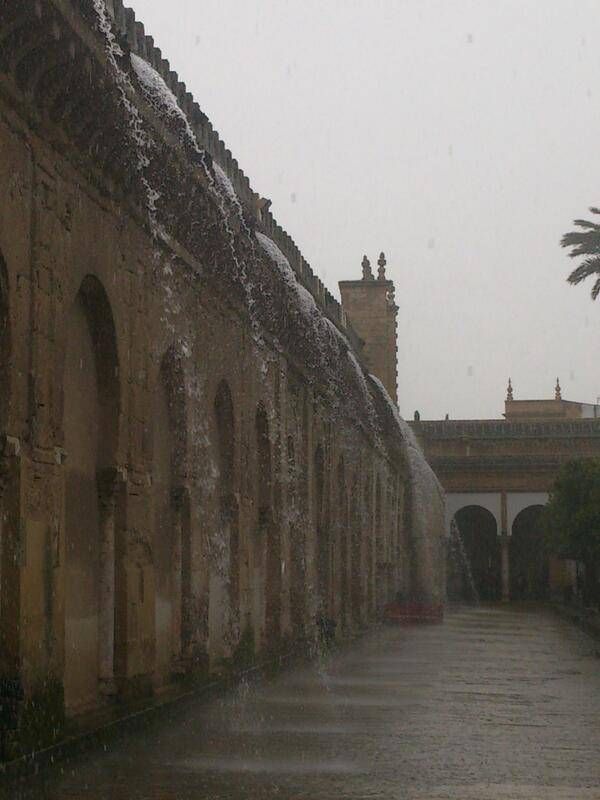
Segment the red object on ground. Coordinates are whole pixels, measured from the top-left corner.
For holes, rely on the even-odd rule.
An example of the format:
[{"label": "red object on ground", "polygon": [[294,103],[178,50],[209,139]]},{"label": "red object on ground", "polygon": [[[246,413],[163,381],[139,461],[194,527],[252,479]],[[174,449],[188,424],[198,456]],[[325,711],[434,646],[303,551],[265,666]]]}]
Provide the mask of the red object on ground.
[{"label": "red object on ground", "polygon": [[385,606],[383,612],[384,620],[388,622],[399,623],[434,622],[442,622],[444,614],[444,608],[443,604],[428,604],[415,602],[398,603],[394,602]]}]

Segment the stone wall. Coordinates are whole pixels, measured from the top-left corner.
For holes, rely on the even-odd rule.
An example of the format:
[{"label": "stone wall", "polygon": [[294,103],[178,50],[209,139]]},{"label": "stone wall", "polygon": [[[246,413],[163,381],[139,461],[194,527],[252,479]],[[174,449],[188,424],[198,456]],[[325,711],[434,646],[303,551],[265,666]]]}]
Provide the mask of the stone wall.
[{"label": "stone wall", "polygon": [[351,346],[359,340],[297,257],[295,264],[257,202],[253,208],[222,171],[197,136],[195,105],[178,82],[183,111],[158,73],[136,60],[133,48],[157,61],[157,51],[122,35],[131,31],[131,16],[100,0],[7,0],[0,18],[0,186],[0,547],[0,676],[21,681],[28,697],[62,696],[69,715],[107,704],[119,697],[152,693],[185,676],[219,670],[249,648],[255,656],[284,651],[315,636],[319,615],[335,621],[340,635],[367,624],[398,589],[409,591],[416,552],[413,523],[407,510],[412,478],[402,435],[380,387],[361,367]]}]

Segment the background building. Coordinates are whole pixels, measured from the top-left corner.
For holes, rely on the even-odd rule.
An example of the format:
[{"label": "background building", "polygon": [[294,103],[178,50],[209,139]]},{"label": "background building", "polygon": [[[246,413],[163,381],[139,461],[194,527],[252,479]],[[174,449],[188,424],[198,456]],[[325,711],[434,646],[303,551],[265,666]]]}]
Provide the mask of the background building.
[{"label": "background building", "polygon": [[[563,400],[558,380],[554,398],[546,400],[515,399],[512,386],[509,382],[503,419],[469,420],[415,421],[411,425],[446,492],[446,531],[450,538],[453,520],[458,524],[470,563],[477,592],[484,599],[518,599],[546,597],[552,591],[560,592],[575,582],[573,564],[551,559],[544,553],[539,518],[560,467],[572,459],[600,457],[600,406]],[[463,592],[464,588],[456,576],[449,592]]]}]

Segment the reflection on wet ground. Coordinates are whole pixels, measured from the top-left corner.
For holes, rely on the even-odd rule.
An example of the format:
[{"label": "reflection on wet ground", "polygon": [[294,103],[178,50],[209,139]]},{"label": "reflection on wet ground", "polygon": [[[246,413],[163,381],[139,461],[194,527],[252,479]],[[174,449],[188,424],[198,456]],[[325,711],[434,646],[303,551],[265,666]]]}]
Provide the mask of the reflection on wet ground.
[{"label": "reflection on wet ground", "polygon": [[318,665],[293,671],[261,686],[243,686],[231,697],[206,704],[196,701],[144,732],[115,743],[106,753],[86,757],[64,768],[63,774],[51,775],[13,791],[12,798],[53,800],[276,800],[342,800],[350,798],[408,800],[598,800],[600,796],[600,661],[596,652],[599,645],[551,613],[539,610],[494,607],[460,609],[449,614],[444,624],[427,627],[386,627]]}]

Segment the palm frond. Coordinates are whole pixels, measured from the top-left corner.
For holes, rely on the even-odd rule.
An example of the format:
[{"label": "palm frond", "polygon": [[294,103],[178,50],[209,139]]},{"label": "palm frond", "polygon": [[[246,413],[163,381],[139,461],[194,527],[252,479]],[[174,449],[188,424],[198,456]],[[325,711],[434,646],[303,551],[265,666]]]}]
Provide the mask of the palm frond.
[{"label": "palm frond", "polygon": [[572,247],[583,248],[580,253],[575,253],[575,255],[597,252],[600,252],[600,231],[587,231],[583,232],[573,231],[563,235],[560,243],[563,248]]},{"label": "palm frond", "polygon": [[[585,257],[583,261],[570,273],[567,280],[571,285],[577,285],[592,275],[596,277],[591,293],[593,301],[600,295],[600,224],[592,221],[579,218],[574,220],[574,224],[578,230],[573,230],[563,235],[560,241],[561,247],[570,249],[569,258]],[[600,215],[600,207],[591,206],[588,211],[595,215]]]},{"label": "palm frond", "polygon": [[577,285],[590,276],[596,274],[600,274],[600,256],[593,256],[593,257],[586,259],[573,270],[568,277],[568,282],[573,285]]},{"label": "palm frond", "polygon": [[600,254],[600,247],[584,245],[575,248],[567,255],[571,258],[575,258],[583,255],[583,256]]},{"label": "palm frond", "polygon": [[587,220],[581,219],[575,219],[573,222],[574,225],[587,229],[600,230],[600,224],[592,222]]}]

